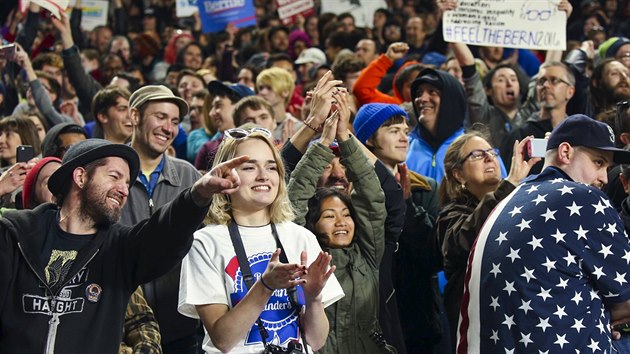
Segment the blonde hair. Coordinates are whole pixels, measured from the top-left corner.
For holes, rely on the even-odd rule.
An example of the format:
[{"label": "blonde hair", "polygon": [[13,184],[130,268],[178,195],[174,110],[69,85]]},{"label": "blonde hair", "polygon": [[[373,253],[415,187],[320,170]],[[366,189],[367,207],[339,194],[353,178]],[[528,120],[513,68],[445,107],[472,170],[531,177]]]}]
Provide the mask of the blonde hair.
[{"label": "blonde hair", "polygon": [[[272,141],[264,135],[258,132],[252,132],[248,137],[238,140],[225,137],[219,146],[212,168],[221,163],[236,157],[236,151],[239,145],[248,140],[255,139],[262,141],[271,149],[274,160],[277,166],[279,177],[278,194],[269,207],[270,221],[274,223],[280,223],[294,220],[294,213],[288,197],[284,166],[281,158]],[[213,195],[212,202],[208,213],[204,221],[207,224],[227,225],[232,219],[231,201],[228,195],[218,193]]]},{"label": "blonde hair", "polygon": [[289,104],[292,95],[296,84],[294,83],[290,73],[285,69],[275,67],[263,70],[257,77],[256,80],[256,87],[259,92],[262,85],[269,86],[273,92],[279,95],[286,94],[285,105]]}]

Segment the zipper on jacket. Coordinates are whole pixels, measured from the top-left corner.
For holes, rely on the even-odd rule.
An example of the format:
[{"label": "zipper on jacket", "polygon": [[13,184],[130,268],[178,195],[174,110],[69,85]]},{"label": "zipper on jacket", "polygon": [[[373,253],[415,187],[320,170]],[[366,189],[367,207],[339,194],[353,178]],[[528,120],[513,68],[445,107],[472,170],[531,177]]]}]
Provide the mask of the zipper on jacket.
[{"label": "zipper on jacket", "polygon": [[99,249],[97,249],[82,267],[74,274],[70,277],[66,277],[64,283],[60,286],[58,291],[56,294],[52,292],[47,282],[43,280],[33,266],[21,247],[21,243],[18,241],[18,247],[27,264],[42,284],[46,287],[47,293],[51,295],[50,304],[51,302],[50,312],[51,318],[49,321],[49,328],[47,337],[45,350],[44,353],[49,354],[54,354],[54,350],[58,326],[60,322],[59,315],[56,311],[56,299],[60,292],[70,280],[74,278],[85,265],[89,264],[99,251]]},{"label": "zipper on jacket", "polygon": [[432,167],[436,167],[436,154],[433,154],[432,159],[432,164],[431,162]]},{"label": "zipper on jacket", "polygon": [[149,206],[149,210],[150,212],[149,217],[153,214],[153,210],[154,204],[152,198],[153,197],[150,197],[148,202]]},{"label": "zipper on jacket", "polygon": [[[45,353],[48,354],[54,354],[57,331],[58,326],[60,322],[59,317],[59,313],[53,312],[50,320],[49,321],[49,328],[47,337]],[[56,306],[56,299],[53,297],[51,300],[51,308],[53,311]]]}]

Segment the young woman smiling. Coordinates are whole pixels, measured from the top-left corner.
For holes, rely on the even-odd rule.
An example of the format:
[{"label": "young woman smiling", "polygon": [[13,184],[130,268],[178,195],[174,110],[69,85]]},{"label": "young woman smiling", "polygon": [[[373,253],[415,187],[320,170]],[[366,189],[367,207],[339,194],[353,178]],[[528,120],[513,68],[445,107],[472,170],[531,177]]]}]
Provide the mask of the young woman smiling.
[{"label": "young woman smiling", "polygon": [[[207,353],[260,353],[271,344],[286,347],[292,342],[304,338],[314,351],[322,347],[328,334],[328,323],[323,308],[336,301],[344,295],[333,274],[335,267],[329,267],[331,256],[321,250],[314,235],[306,229],[291,222],[293,214],[287,195],[284,167],[268,130],[259,127],[250,130],[238,129],[226,130],[224,139],[219,147],[213,167],[229,160],[236,161],[227,172],[232,178],[234,187],[222,195],[214,195],[206,222],[207,226],[196,233],[192,248],[182,263],[179,308],[180,312],[188,316],[201,319],[205,329],[203,348]],[[238,260],[234,239],[241,239],[253,279],[252,287],[248,285],[247,271]],[[292,293],[297,293],[297,301],[291,298]]]}]

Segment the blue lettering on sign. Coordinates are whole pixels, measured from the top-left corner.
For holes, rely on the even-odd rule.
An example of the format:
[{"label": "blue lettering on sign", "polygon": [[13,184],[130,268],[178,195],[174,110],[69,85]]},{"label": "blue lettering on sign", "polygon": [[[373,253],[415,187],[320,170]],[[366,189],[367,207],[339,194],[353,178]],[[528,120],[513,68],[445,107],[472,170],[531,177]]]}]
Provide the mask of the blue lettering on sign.
[{"label": "blue lettering on sign", "polygon": [[445,40],[453,42],[459,42],[473,44],[481,44],[494,45],[504,47],[546,47],[559,45],[559,40],[555,32],[547,32],[543,30],[527,31],[527,30],[493,29],[485,28],[482,30],[475,26],[457,26],[446,27],[444,32]]}]

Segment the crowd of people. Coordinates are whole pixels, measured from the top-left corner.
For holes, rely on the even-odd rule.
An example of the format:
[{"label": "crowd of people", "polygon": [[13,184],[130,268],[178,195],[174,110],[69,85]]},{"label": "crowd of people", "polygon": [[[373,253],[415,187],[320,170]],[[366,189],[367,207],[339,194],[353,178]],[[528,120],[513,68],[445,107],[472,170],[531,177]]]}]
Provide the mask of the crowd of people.
[{"label": "crowd of people", "polygon": [[[325,14],[315,0],[315,14],[283,23],[273,0],[254,0],[257,25],[238,29],[232,22],[219,33],[203,33],[200,15],[177,19],[173,0],[111,0],[107,24],[83,31],[81,1],[56,17],[33,2],[24,13],[16,6],[4,9],[0,64],[0,353],[259,353],[310,352],[349,354],[378,353],[630,352],[630,281],[630,186],[630,0],[559,0],[552,6],[566,14],[567,49],[543,51],[444,42],[442,14],[458,8],[458,0],[387,0],[370,17],[371,23],[359,24],[351,12]],[[533,143],[546,143],[544,154],[534,154]]]}]

